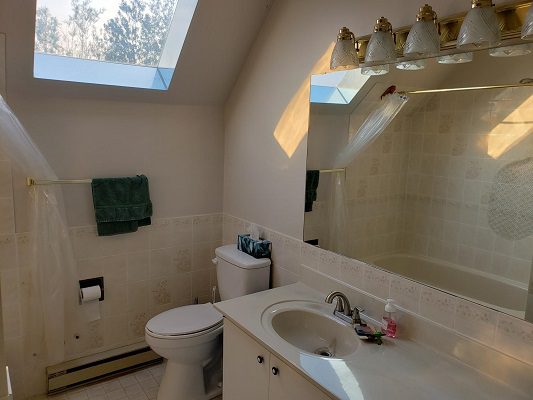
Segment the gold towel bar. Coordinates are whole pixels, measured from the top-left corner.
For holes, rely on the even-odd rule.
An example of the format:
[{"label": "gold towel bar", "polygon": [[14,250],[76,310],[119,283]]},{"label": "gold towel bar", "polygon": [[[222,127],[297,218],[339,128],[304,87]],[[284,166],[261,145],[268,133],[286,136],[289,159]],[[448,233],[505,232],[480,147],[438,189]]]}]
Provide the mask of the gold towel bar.
[{"label": "gold towel bar", "polygon": [[66,180],[38,180],[32,177],[27,177],[26,180],[26,185],[29,186],[41,185],[56,184],[82,184],[91,183],[93,179],[88,179]]},{"label": "gold towel bar", "polygon": [[346,172],[345,168],[340,168],[336,169],[327,169],[319,170],[320,173],[331,173],[342,172]]}]

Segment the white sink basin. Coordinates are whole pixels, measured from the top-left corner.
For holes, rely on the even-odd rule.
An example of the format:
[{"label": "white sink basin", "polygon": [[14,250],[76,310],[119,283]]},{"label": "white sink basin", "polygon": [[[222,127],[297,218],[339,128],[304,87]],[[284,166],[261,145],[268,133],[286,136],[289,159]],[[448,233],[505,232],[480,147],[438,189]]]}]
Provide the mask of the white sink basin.
[{"label": "white sink basin", "polygon": [[333,316],[331,305],[304,301],[289,301],[275,304],[265,309],[262,315],[262,324],[265,330],[281,338],[299,350],[319,357],[338,358],[345,358],[353,356],[361,342],[350,325]]}]

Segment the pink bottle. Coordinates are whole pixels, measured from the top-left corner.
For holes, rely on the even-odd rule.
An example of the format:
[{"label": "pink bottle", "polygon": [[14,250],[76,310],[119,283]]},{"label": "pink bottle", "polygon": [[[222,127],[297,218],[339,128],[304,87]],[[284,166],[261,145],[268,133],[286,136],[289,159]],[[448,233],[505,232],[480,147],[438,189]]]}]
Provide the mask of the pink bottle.
[{"label": "pink bottle", "polygon": [[385,312],[382,319],[383,333],[388,337],[394,338],[397,337],[397,327],[396,316],[395,314],[397,310],[393,303],[394,301],[388,298],[385,307]]}]

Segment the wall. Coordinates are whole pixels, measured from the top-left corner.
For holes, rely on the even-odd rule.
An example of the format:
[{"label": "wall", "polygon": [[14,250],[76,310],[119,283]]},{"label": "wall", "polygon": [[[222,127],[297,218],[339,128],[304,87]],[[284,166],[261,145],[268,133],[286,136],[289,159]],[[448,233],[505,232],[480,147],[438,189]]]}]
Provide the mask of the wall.
[{"label": "wall", "polygon": [[[477,93],[471,92],[458,94],[446,93],[434,96],[409,116],[409,159],[406,192],[406,206],[403,225],[404,248],[407,252],[436,258],[528,286],[533,254],[533,235],[519,240],[500,235],[489,224],[489,215],[500,215],[500,219],[509,220],[514,216],[506,213],[506,208],[518,207],[523,214],[519,219],[523,224],[528,222],[527,215],[531,206],[525,199],[519,200],[516,193],[527,191],[525,185],[493,192],[499,171],[517,161],[525,160],[533,155],[533,137],[531,133],[531,122],[527,117],[532,110],[531,91],[527,89],[495,90]],[[496,201],[495,192],[504,197],[510,191],[516,203]],[[516,172],[519,167],[512,167]]]},{"label": "wall", "polygon": [[[356,259],[372,261],[377,256],[394,253],[404,253],[427,256],[516,283],[526,287],[529,282],[533,252],[531,236],[518,240],[503,237],[490,227],[488,216],[503,213],[509,204],[490,205],[491,193],[498,171],[511,163],[526,159],[533,154],[533,137],[531,133],[531,123],[526,116],[533,105],[530,99],[531,91],[527,88],[488,91],[484,93],[438,94],[424,97],[424,102],[409,101],[392,124],[349,165],[346,172],[347,196],[346,203],[351,214],[347,230],[350,246],[342,253]],[[314,211],[305,215],[306,239],[320,238],[321,247],[333,249],[327,239],[328,215],[322,211],[327,208],[328,182],[320,182],[319,195]],[[315,125],[316,117],[312,114],[308,158],[328,145],[315,141],[314,134],[320,135],[322,124]],[[517,218],[527,222],[528,204],[524,198],[519,206],[524,217]],[[341,124],[347,115],[329,115],[328,120]],[[358,120],[359,106],[349,118]],[[523,186],[511,189],[514,193],[528,190]],[[308,167],[316,162],[308,159]]]},{"label": "wall", "polygon": [[[275,2],[250,54],[243,70],[226,105],[225,145],[224,210],[229,213],[270,227],[300,239],[303,231],[303,202],[306,155],[306,136],[308,123],[308,91],[310,73],[327,71],[332,43],[339,28],[343,26],[349,26],[357,37],[371,32],[374,21],[383,14],[389,17],[393,26],[403,26],[413,22],[420,3],[416,1],[392,2],[383,0],[368,2],[349,0],[340,0],[333,3],[316,0],[289,0]],[[445,16],[467,10],[468,6],[463,0],[444,1],[440,0],[431,3],[439,15]]]}]

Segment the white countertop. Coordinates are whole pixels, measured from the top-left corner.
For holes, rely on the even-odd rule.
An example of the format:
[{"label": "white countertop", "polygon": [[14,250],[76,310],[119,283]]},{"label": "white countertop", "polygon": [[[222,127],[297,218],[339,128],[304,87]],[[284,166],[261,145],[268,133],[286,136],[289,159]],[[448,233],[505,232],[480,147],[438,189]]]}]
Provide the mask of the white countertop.
[{"label": "white countertop", "polygon": [[263,311],[273,304],[284,301],[299,300],[324,301],[325,296],[301,283],[290,285],[226,301],[216,303],[215,307],[226,317],[261,343],[274,354],[285,361],[331,396],[341,399],[366,400],[461,399],[481,400],[486,399],[524,400],[530,398],[454,360],[408,340],[385,338],[382,346],[372,343],[362,343],[353,357],[349,359],[331,359],[320,357],[299,351],[294,347],[276,335],[270,333],[263,328],[261,321]]}]

